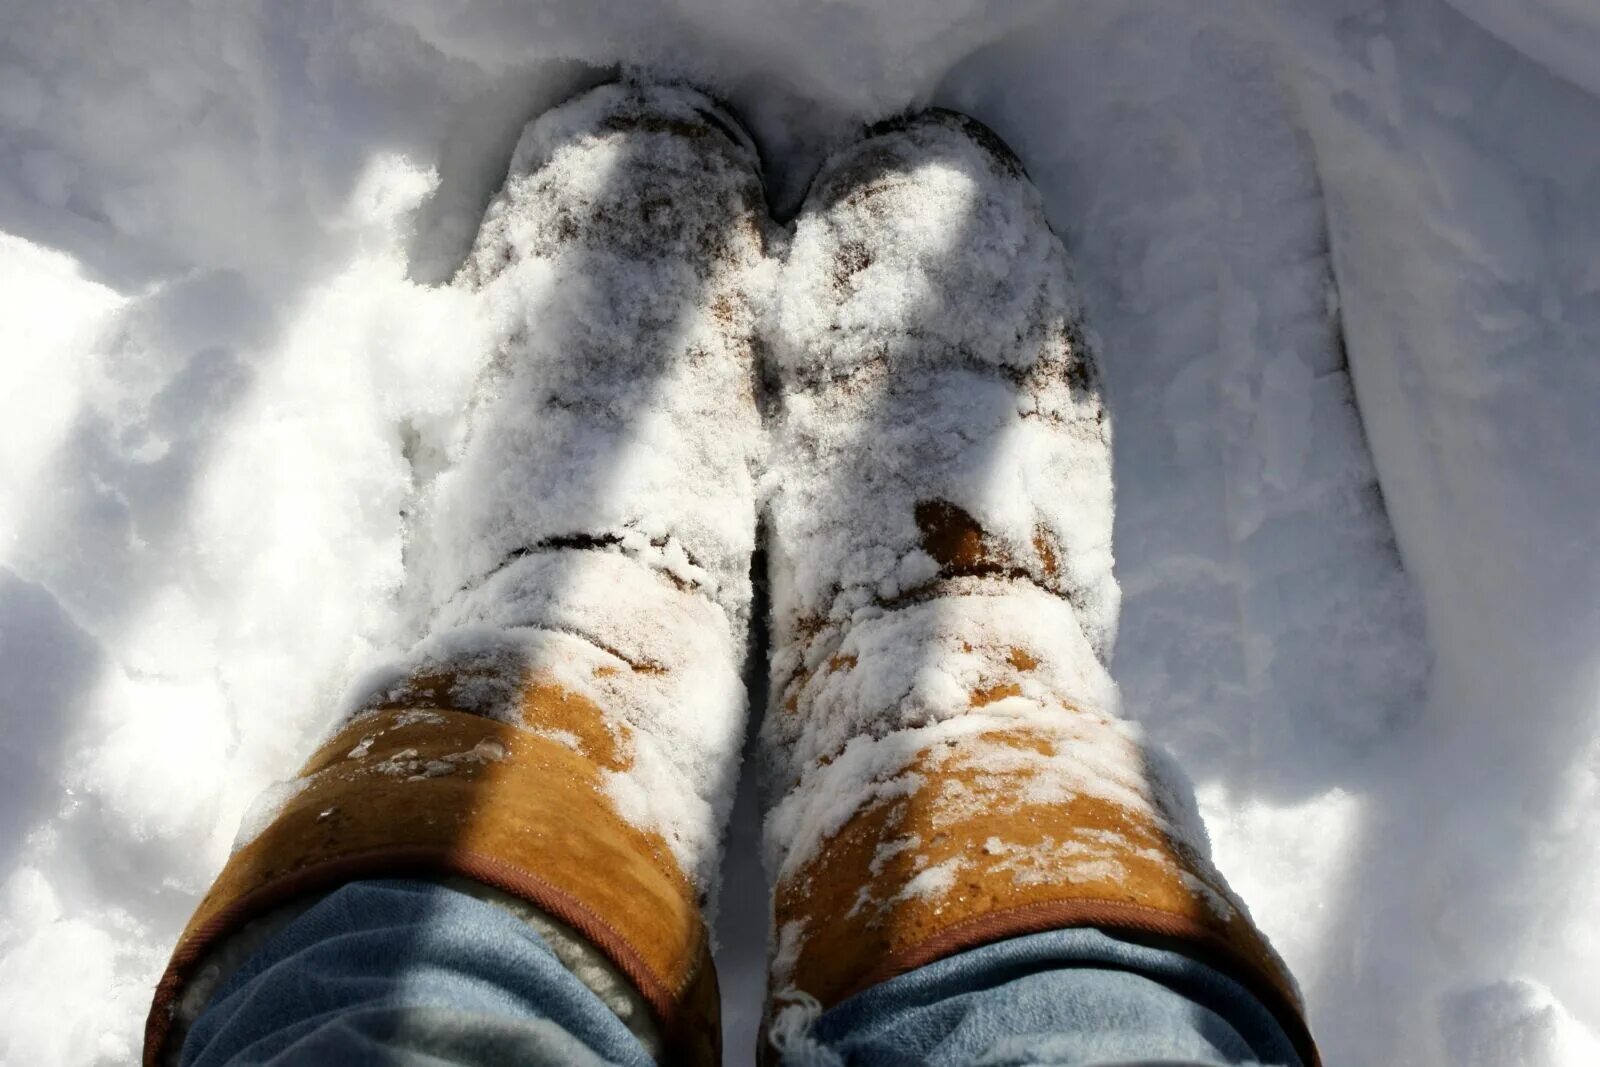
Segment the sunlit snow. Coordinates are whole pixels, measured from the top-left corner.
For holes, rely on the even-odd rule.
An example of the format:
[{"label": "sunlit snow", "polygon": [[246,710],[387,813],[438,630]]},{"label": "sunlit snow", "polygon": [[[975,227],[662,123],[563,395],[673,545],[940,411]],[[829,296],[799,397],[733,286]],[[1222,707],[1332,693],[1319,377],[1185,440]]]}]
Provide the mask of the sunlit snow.
[{"label": "sunlit snow", "polygon": [[[1297,0],[1281,3],[809,0],[774,6],[719,0],[505,0],[89,4],[14,0],[0,11],[0,819],[0,1063],[84,1065],[133,1063],[155,974],[255,799],[291,771],[373,664],[416,638],[408,563],[477,560],[407,535],[432,494],[473,493],[458,465],[493,337],[540,298],[534,277],[519,310],[447,281],[463,262],[528,118],[626,64],[687,76],[724,97],[760,144],[775,209],[792,214],[821,159],[867,121],[931,101],[973,113],[1018,150],[1068,251],[1104,373],[1113,444],[1120,621],[1111,667],[1125,710],[1193,779],[1218,863],[1298,975],[1330,1067],[1574,1067],[1594,1061],[1600,989],[1600,359],[1600,9],[1567,0]],[[736,807],[719,918],[730,1063],[752,1048],[767,947],[754,797]],[[691,583],[706,578],[666,547],[660,563]],[[613,471],[647,485],[654,456]]]}]

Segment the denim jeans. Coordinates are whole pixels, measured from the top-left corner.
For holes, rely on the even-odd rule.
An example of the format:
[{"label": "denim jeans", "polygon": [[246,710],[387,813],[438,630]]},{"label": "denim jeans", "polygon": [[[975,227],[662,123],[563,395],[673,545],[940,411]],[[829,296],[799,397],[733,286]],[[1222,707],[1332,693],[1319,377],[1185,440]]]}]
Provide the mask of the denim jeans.
[{"label": "denim jeans", "polygon": [[[430,881],[353,882],[322,898],[275,933],[220,985],[187,1034],[180,1061],[187,1067],[340,1063],[399,1065],[644,1065],[653,1062],[638,1038],[564,965],[534,929],[497,906]],[[1178,953],[1123,941],[1090,928],[1029,935],[971,950],[884,982],[820,1014],[795,1001],[778,1013],[774,1029],[786,1065],[1065,1064],[1111,1067],[1263,1064],[1301,1066],[1285,1036],[1266,1010],[1236,982]],[[754,1050],[729,1049],[729,1063],[751,1062]]]}]

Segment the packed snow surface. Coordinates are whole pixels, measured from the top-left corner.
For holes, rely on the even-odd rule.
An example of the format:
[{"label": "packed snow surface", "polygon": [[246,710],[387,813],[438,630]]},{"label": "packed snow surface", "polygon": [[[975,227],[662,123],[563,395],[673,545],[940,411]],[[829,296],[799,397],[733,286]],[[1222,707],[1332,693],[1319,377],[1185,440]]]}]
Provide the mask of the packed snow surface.
[{"label": "packed snow surface", "polygon": [[[1277,4],[804,0],[767,9],[721,0],[297,2],[69,4],[14,0],[0,8],[0,752],[0,1063],[130,1063],[155,973],[256,794],[290,772],[366,666],[408,643],[407,522],[456,464],[498,321],[479,291],[451,284],[529,117],[625,64],[675,72],[715,89],[746,122],[764,153],[770,199],[791,213],[821,159],[866,121],[930,101],[969,111],[1005,136],[1026,164],[1072,260],[1103,371],[1112,430],[1121,624],[1111,666],[1127,711],[1193,778],[1219,864],[1301,980],[1329,1063],[1549,1067],[1593,1063],[1600,1007],[1600,551],[1600,9],[1570,0],[1296,0]],[[766,932],[749,799],[735,812],[721,918],[731,1057],[751,1046]]]}]

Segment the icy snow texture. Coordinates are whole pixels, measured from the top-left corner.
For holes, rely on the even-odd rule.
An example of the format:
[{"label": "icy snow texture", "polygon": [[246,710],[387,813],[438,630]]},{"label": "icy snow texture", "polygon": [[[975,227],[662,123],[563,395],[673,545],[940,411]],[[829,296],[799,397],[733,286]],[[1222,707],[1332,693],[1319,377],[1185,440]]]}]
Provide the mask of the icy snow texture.
[{"label": "icy snow texture", "polygon": [[[765,479],[771,519],[772,675],[780,701],[790,698],[789,681],[816,674],[830,657],[867,660],[844,675],[859,681],[834,707],[861,719],[841,736],[788,753],[802,766],[837,747],[867,722],[888,714],[916,718],[923,701],[904,700],[919,662],[902,654],[920,644],[939,642],[946,655],[921,665],[961,679],[963,639],[1002,646],[1006,627],[1035,630],[1017,640],[1024,648],[1063,642],[1061,683],[1099,705],[1094,657],[1109,649],[1118,598],[1111,570],[1111,482],[1103,416],[1073,288],[1035,192],[1008,157],[994,153],[951,119],[915,122],[832,159],[812,184],[779,277],[769,340],[777,408],[771,427],[773,457]],[[972,608],[981,618],[942,622],[928,612],[894,612],[923,596],[942,573],[937,553],[980,529],[986,560],[967,579],[1024,578],[1004,593],[1045,589],[1071,599],[1074,611],[1056,609],[1049,595],[1028,606],[1057,616],[1041,627],[1033,612]],[[773,717],[768,726],[782,735],[790,719]],[[968,687],[948,691],[964,706]]]},{"label": "icy snow texture", "polygon": [[[468,293],[448,286],[529,115],[604,74],[570,61],[660,63],[714,83],[756,128],[778,200],[790,208],[818,160],[862,121],[929,99],[975,112],[1019,149],[1073,258],[1103,363],[1115,436],[1116,552],[1124,599],[1115,670],[1128,708],[1195,778],[1220,864],[1302,980],[1330,1065],[1491,1063],[1505,1048],[1537,1067],[1591,1063],[1578,1034],[1600,1030],[1600,898],[1600,571],[1593,543],[1600,524],[1600,267],[1600,13],[1573,0],[1288,0],[1280,4],[807,0],[761,7],[724,0],[405,0],[380,4],[10,1],[0,7],[0,420],[0,1002],[0,1063],[129,1063],[154,974],[255,793],[292,770],[358,668],[401,638],[402,512],[457,453],[495,325]],[[748,810],[735,824],[723,929],[732,1055],[752,1040],[764,923]]]},{"label": "icy snow texture", "polygon": [[[659,88],[637,103],[634,90],[611,86],[596,90],[532,123],[514,151],[506,190],[491,203],[458,283],[477,287],[502,339],[483,390],[491,395],[461,460],[434,487],[414,560],[438,599],[475,584],[513,555],[580,538],[603,542],[715,602],[741,637],[749,610],[749,559],[754,546],[753,470],[761,441],[754,392],[755,288],[767,271],[758,160],[752,147],[730,141],[730,121],[716,117],[699,94]],[[504,591],[481,597],[489,605],[505,599]]]},{"label": "icy snow texture", "polygon": [[[762,438],[755,394],[754,333],[762,280],[770,275],[757,155],[706,97],[682,88],[609,84],[532,121],[516,146],[505,188],[492,202],[456,285],[476,290],[491,326],[493,356],[477,390],[460,456],[422,495],[409,546],[407,598],[425,620],[419,646],[353,690],[358,710],[376,689],[385,705],[400,700],[407,676],[452,676],[450,706],[520,724],[523,680],[551,684],[592,701],[619,750],[618,766],[603,768],[603,785],[625,819],[662,837],[703,898],[714,899],[721,832],[732,803],[747,704],[742,678],[750,609],[750,562],[756,530],[754,470]],[[448,762],[399,761],[389,774],[431,776],[452,772]]]},{"label": "icy snow texture", "polygon": [[[1119,595],[1111,571],[1112,493],[1108,433],[1075,290],[1037,194],[1014,160],[983,128],[942,113],[889,128],[829,159],[808,191],[777,285],[770,339],[776,399],[769,473],[772,709],[764,723],[766,784],[775,803],[766,826],[768,862],[780,886],[800,876],[853,815],[893,798],[918,794],[940,825],[1016,803],[1063,804],[1079,794],[1106,798],[1143,825],[1166,822],[1147,794],[1144,761],[1105,668]],[[992,794],[929,783],[909,766],[921,756],[935,767],[975,769]],[[985,737],[1013,727],[1057,741],[1050,753]],[[1034,867],[1066,873],[1080,860],[1062,848],[1030,857]],[[916,870],[934,861],[914,837],[890,842]],[[931,866],[902,892],[934,896],[940,884]],[[1172,833],[1203,852],[1203,835],[1193,826]],[[987,857],[971,853],[951,863],[984,863]]]},{"label": "icy snow texture", "polygon": [[[837,623],[909,593],[933,578],[938,568],[923,545],[925,525],[948,525],[952,507],[979,523],[996,558],[1073,599],[1082,628],[1097,651],[1109,647],[1118,600],[1111,569],[1111,492],[1100,397],[1085,387],[1094,367],[1081,336],[1081,310],[1035,190],[1013,173],[1014,163],[947,122],[924,122],[874,138],[868,147],[842,155],[815,177],[781,273],[769,343],[782,406],[774,424],[771,467],[774,651],[788,655],[795,629]],[[774,677],[794,668],[779,661]],[[937,509],[924,520],[917,507]]]}]

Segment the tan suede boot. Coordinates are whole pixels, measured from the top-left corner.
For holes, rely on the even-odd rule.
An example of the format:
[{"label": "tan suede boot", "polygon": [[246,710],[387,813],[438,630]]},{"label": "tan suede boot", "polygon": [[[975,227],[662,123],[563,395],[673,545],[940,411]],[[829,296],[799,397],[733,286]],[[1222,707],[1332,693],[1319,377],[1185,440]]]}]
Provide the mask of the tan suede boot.
[{"label": "tan suede boot", "polygon": [[1017,160],[985,127],[942,111],[885,125],[825,164],[807,197],[781,277],[772,352],[781,386],[770,494],[774,701],[763,730],[773,804],[765,833],[775,888],[771,988],[776,1000],[826,1009],[872,984],[965,949],[1026,933],[1084,925],[1165,943],[1202,958],[1244,983],[1271,1008],[1309,1063],[1316,1060],[1292,979],[1207,858],[1205,833],[1189,798],[1123,718],[1106,664],[1116,622],[1109,426],[1064,255]]},{"label": "tan suede boot", "polygon": [[365,686],[353,709],[237,849],[180,939],[148,1019],[146,1063],[161,1063],[171,1041],[185,989],[251,920],[355,878],[382,876],[462,877],[537,907],[598,949],[647,1004],[669,1061],[712,1065],[719,1060],[718,997],[702,910],[713,893],[720,838],[738,765],[746,702],[740,673],[746,649],[760,428],[754,393],[752,341],[768,225],[754,148],[710,101],[690,90],[613,85],[593,91],[545,115],[528,127],[457,284],[476,288],[502,337],[461,457],[436,483],[410,545],[409,580],[426,616],[421,643]]}]

